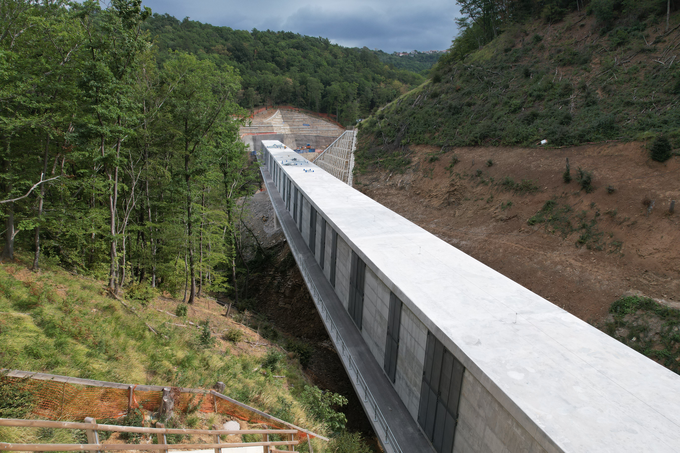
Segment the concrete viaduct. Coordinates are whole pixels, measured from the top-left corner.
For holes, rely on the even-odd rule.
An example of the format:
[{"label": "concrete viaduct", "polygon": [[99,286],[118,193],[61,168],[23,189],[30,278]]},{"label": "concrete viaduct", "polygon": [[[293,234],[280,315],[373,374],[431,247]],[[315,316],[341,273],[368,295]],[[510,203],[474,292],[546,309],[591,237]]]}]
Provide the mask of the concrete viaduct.
[{"label": "concrete viaduct", "polygon": [[508,452],[680,452],[680,377],[472,258],[338,180],[277,141],[263,140],[258,153],[267,190],[294,256],[320,314],[385,451],[409,453]]}]

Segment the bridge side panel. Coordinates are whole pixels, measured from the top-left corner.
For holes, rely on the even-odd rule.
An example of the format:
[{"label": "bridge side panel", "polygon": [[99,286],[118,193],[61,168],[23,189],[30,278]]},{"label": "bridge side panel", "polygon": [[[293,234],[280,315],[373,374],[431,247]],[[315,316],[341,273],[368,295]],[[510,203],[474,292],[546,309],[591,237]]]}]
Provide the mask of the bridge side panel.
[{"label": "bridge side panel", "polygon": [[459,417],[455,437],[453,453],[482,453],[489,452],[494,453],[511,452],[550,453],[561,451],[556,449],[545,450],[527,431],[467,369],[464,374],[461,397],[459,404]]},{"label": "bridge side panel", "polygon": [[405,304],[403,304],[401,317],[399,346],[395,382],[395,389],[408,409],[413,418],[417,420],[423,370],[425,358],[425,351],[427,340],[427,328]]},{"label": "bridge side panel", "polygon": [[336,280],[335,281],[335,291],[346,310],[348,309],[349,299],[350,270],[351,268],[351,249],[342,237],[338,235],[337,242]]},{"label": "bridge side panel", "polygon": [[317,262],[321,264],[320,262],[322,254],[321,249],[326,246],[322,242],[322,234],[321,232],[323,224],[323,216],[317,212],[316,223],[314,227],[316,229],[315,242],[315,258]]},{"label": "bridge side panel", "polygon": [[332,237],[333,229],[330,223],[328,221],[326,224],[325,246],[326,250],[324,261],[323,272],[326,279],[330,281],[331,264],[332,252]]},{"label": "bridge side panel", "polygon": [[300,230],[303,238],[308,247],[310,246],[309,240],[310,238],[309,232],[310,234],[310,204],[306,197],[302,196],[302,222]]},{"label": "bridge side panel", "polygon": [[362,335],[379,365],[384,368],[384,360],[386,343],[387,327],[387,321],[389,313],[389,305],[390,291],[386,285],[381,281],[371,269],[367,265],[365,282],[363,316],[363,324]]}]

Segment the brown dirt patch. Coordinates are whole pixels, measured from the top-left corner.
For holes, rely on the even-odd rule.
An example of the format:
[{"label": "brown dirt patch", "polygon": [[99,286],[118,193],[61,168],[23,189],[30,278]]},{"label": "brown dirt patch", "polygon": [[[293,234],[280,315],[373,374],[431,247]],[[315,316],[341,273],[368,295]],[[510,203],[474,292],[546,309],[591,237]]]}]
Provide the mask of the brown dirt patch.
[{"label": "brown dirt patch", "polygon": [[[671,200],[680,200],[680,158],[674,157],[664,165],[649,160],[643,144],[615,142],[559,149],[490,147],[456,148],[444,153],[436,147],[419,146],[413,147],[413,165],[403,174],[376,171],[360,175],[355,179],[355,188],[496,270],[586,321],[603,320],[611,303],[628,290],[671,303],[680,300],[680,205],[673,216],[668,213]],[[531,226],[527,223],[551,198],[560,206],[570,206],[569,221],[575,228],[584,223],[591,226],[586,230],[573,231],[565,236],[553,225],[541,223]],[[540,188],[536,193],[518,193],[501,184],[507,176],[517,183],[529,179]],[[588,194],[580,188],[576,178],[579,167],[593,173],[594,192]],[[573,182],[565,184],[562,177],[566,158],[570,160]],[[597,241],[578,246],[579,237],[588,231],[597,236]],[[655,201],[649,216],[644,198]],[[460,160],[457,164],[449,167],[454,155]]]}]

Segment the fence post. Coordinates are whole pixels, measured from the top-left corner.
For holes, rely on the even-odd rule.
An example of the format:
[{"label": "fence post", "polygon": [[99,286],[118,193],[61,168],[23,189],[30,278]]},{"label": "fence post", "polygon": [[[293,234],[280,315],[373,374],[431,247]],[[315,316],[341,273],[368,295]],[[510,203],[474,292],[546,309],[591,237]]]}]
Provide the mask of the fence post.
[{"label": "fence post", "polygon": [[[289,440],[291,441],[295,441],[295,434],[290,434],[289,436]],[[290,445],[289,448],[290,451],[295,451],[295,447],[294,445]]]},{"label": "fence post", "polygon": [[[263,443],[264,442],[269,442],[269,435],[267,434],[262,434]],[[270,451],[270,449],[268,445],[264,445],[266,446],[263,446],[263,453],[269,453]]]},{"label": "fence post", "polygon": [[312,438],[308,433],[307,437],[308,441],[308,447],[309,453],[314,453],[312,443]]},{"label": "fence post", "polygon": [[131,384],[129,387],[128,404],[128,413],[129,415],[132,409],[132,405],[134,396],[134,388]]},{"label": "fence post", "polygon": [[[166,435],[163,431],[163,433],[159,432],[158,434],[157,432],[157,441],[159,445],[167,445],[167,440]],[[156,423],[156,428],[161,428],[162,430],[166,426],[162,423]],[[159,450],[163,453],[168,453],[167,449],[163,450]]]},{"label": "fence post", "polygon": [[[99,440],[97,431],[93,429],[88,429],[87,428],[86,433],[88,441],[89,444],[99,445]],[[91,417],[85,417],[84,422],[89,424],[96,425],[96,419],[95,419]],[[97,453],[102,453],[101,451],[97,451]]]},{"label": "fence post", "polygon": [[[215,434],[217,435],[214,435],[214,443],[217,444],[221,444],[221,437],[219,434]],[[221,453],[221,448],[219,447],[217,447],[214,449],[215,453]]]}]

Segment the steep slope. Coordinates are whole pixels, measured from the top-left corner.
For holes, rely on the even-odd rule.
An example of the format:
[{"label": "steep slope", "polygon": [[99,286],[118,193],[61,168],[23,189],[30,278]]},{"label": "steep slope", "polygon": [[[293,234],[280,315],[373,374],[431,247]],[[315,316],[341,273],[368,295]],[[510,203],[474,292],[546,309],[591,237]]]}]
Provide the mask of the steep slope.
[{"label": "steep slope", "polygon": [[459,60],[450,52],[439,61],[431,80],[393,102],[362,124],[363,144],[357,162],[362,167],[389,157],[380,165],[397,166],[411,144],[426,144],[440,146],[501,145],[535,145],[545,138],[550,146],[574,145],[611,139],[645,139],[665,133],[677,147],[680,136],[680,67],[676,60],[680,45],[679,14],[671,16],[671,29],[666,33],[664,25],[651,19],[628,26],[622,24],[602,37],[602,27],[595,16],[573,13],[557,24],[547,24],[541,19],[522,25],[513,25],[491,43]]}]

